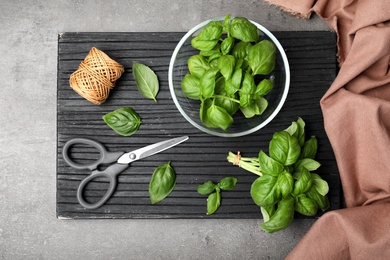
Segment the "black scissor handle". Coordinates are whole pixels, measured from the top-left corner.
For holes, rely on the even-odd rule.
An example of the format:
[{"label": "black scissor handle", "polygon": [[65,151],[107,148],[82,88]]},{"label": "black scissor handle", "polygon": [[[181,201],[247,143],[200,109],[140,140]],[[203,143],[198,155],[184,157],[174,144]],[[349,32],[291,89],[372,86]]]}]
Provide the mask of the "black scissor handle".
[{"label": "black scissor handle", "polygon": [[[62,153],[64,159],[67,164],[76,169],[87,169],[92,170],[97,169],[99,165],[103,164],[107,164],[115,162],[124,152],[108,152],[106,148],[100,143],[96,141],[90,139],[84,138],[74,138],[65,143]],[[69,155],[70,149],[74,144],[83,144],[91,146],[95,148],[99,151],[100,158],[95,161],[91,163],[83,164],[77,163],[72,160]]]},{"label": "black scissor handle", "polygon": [[[85,178],[80,184],[77,191],[77,198],[79,202],[84,208],[91,209],[95,209],[101,207],[112,195],[117,185],[117,175],[127,168],[129,165],[117,164],[113,164],[103,171],[93,171],[92,174]],[[103,196],[98,202],[92,203],[87,202],[84,198],[84,190],[88,183],[99,177],[103,177],[109,180],[109,186],[106,192]]]}]

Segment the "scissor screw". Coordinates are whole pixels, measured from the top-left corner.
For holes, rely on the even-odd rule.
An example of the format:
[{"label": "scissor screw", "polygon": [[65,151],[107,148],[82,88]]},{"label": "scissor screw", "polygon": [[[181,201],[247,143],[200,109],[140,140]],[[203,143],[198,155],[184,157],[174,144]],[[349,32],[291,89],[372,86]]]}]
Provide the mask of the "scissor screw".
[{"label": "scissor screw", "polygon": [[136,159],[136,154],[132,153],[129,155],[129,158],[133,160]]}]

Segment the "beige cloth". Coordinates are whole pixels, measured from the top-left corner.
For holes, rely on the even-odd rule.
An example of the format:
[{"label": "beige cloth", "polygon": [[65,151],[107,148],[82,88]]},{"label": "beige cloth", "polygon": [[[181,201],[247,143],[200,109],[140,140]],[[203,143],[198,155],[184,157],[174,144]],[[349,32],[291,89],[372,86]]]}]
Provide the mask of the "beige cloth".
[{"label": "beige cloth", "polygon": [[309,18],[312,12],[318,14],[338,35],[338,54],[340,69],[339,74],[321,101],[326,131],[336,156],[347,208],[329,212],[320,217],[289,255],[287,259],[390,259],[390,74],[389,70],[390,56],[390,0],[265,0],[299,17]]}]

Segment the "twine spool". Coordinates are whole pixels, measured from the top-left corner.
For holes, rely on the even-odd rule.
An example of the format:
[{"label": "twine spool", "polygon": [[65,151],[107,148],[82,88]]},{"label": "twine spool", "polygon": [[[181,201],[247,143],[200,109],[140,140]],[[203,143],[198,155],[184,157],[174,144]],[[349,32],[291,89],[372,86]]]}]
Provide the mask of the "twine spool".
[{"label": "twine spool", "polygon": [[89,101],[95,104],[101,104],[105,102],[109,95],[110,91],[115,85],[116,80],[120,78],[124,71],[124,67],[117,62],[111,59],[108,55],[94,47],[93,47],[78,68],[70,77],[70,85],[73,90]]}]

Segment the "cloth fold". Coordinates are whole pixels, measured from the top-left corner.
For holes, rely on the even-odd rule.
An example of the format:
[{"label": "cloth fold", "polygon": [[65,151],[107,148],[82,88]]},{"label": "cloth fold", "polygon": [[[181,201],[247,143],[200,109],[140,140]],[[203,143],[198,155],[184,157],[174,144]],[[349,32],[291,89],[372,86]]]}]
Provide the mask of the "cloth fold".
[{"label": "cloth fold", "polygon": [[287,257],[289,259],[388,259],[390,254],[390,233],[387,229],[390,225],[390,67],[390,1],[386,0],[302,0],[298,1],[266,0],[266,1],[300,17],[309,18],[313,11],[324,20],[338,35],[338,58],[340,70],[335,80],[320,102],[324,119],[325,129],[335,154],[338,166],[347,208],[326,213],[317,221]]}]

